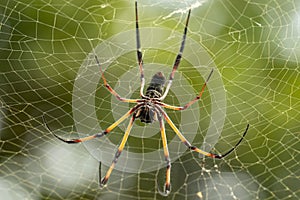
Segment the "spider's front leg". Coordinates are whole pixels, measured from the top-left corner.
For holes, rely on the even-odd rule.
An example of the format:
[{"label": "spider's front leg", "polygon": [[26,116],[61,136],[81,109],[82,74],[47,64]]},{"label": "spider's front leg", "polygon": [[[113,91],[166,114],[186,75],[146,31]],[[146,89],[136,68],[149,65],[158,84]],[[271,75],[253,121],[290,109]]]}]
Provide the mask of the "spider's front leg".
[{"label": "spider's front leg", "polygon": [[122,152],[126,143],[135,119],[135,115],[133,115],[128,125],[122,140],[115,155],[111,165],[106,174],[102,179],[100,182],[100,186],[103,187],[105,186],[116,164],[118,160],[118,159]]},{"label": "spider's front leg", "polygon": [[55,137],[64,142],[70,144],[78,143],[90,140],[92,139],[101,137],[109,133],[110,132],[117,126],[131,115],[139,108],[141,107],[140,103],[132,108],[120,118],[103,131],[101,133],[97,133],[93,135],[82,138],[74,139],[69,139],[71,140],[65,139],[60,137],[54,133],[53,132],[48,125],[45,119],[44,115],[42,116],[44,123],[46,126],[46,127]]},{"label": "spider's front leg", "polygon": [[216,158],[220,159],[223,158],[233,151],[241,142],[245,136],[248,130],[249,126],[249,123],[246,128],[246,129],[241,138],[234,146],[234,147],[224,154],[216,154],[204,151],[200,149],[195,146],[191,145],[190,143],[178,129],[174,124],[167,114],[163,109],[158,106],[155,107],[161,112],[164,117],[164,118],[174,131],[183,143],[192,151],[194,151],[201,154],[209,157]]},{"label": "spider's front leg", "polygon": [[164,190],[162,194],[162,195],[166,196],[170,193],[171,189],[170,179],[171,167],[171,163],[169,155],[169,152],[167,144],[167,140],[165,130],[164,121],[161,115],[161,113],[156,111],[157,113],[158,118],[160,126],[162,142],[163,143],[164,155],[167,166],[166,167],[166,178]]}]

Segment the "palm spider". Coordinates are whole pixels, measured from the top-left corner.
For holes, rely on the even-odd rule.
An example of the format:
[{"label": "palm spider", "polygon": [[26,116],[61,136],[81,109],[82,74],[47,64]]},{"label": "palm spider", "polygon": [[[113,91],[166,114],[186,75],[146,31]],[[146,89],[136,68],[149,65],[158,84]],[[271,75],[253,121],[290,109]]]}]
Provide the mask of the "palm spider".
[{"label": "palm spider", "polygon": [[[226,153],[221,155],[212,153],[206,152],[190,144],[172,121],[164,110],[163,108],[175,110],[184,110],[186,109],[201,98],[208,82],[213,73],[213,69],[211,71],[198,95],[184,106],[173,106],[162,102],[167,95],[174,79],[174,75],[180,63],[184,49],[187,31],[191,10],[189,10],[183,34],[181,45],[165,88],[166,79],[162,73],[163,72],[158,72],[152,77],[151,81],[144,94],[145,79],[144,77],[143,64],[138,18],[137,0],[135,3],[136,27],[136,34],[137,56],[138,63],[140,74],[141,85],[140,86],[140,99],[129,99],[121,97],[118,94],[108,83],[105,77],[100,63],[97,56],[95,54],[95,60],[100,69],[103,81],[105,86],[109,91],[113,95],[120,101],[125,102],[136,103],[136,105],[102,132],[87,137],[76,139],[66,140],[53,133],[54,136],[65,143],[78,143],[101,137],[110,133],[113,129],[130,116],[131,118],[128,125],[122,140],[114,157],[112,163],[105,176],[99,180],[102,187],[105,186],[123,150],[128,138],[135,119],[139,118],[141,122],[147,123],[151,123],[155,121],[159,122],[164,153],[166,164],[166,177],[164,189],[164,194],[167,195],[170,191],[171,187],[170,183],[171,163],[169,155],[164,123],[167,122],[177,135],[184,145],[185,145],[191,150],[209,157],[221,159],[230,153],[240,144],[247,132],[250,124],[247,125],[246,129],[241,138],[233,148]],[[48,125],[43,117],[45,123],[50,132],[52,132]]]}]

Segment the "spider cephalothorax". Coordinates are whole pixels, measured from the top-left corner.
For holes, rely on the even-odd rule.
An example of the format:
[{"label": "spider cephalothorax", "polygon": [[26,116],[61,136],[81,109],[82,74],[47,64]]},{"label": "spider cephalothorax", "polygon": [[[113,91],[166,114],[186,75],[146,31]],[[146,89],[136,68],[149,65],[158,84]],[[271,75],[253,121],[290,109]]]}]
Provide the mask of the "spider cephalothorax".
[{"label": "spider cephalothorax", "polygon": [[[174,75],[177,70],[181,60],[184,48],[187,31],[191,10],[189,10],[182,39],[181,45],[165,88],[166,80],[162,72],[157,72],[152,78],[144,96],[144,90],[145,80],[144,76],[142,54],[138,21],[137,2],[135,2],[136,26],[137,57],[140,74],[141,83],[140,92],[140,99],[129,99],[121,97],[119,95],[108,83],[105,77],[100,63],[97,56],[95,54],[95,59],[96,63],[99,67],[105,87],[109,90],[111,94],[115,96],[119,101],[133,103],[137,104],[132,108],[119,119],[101,132],[87,137],[76,139],[66,140],[53,133],[55,137],[64,142],[69,143],[77,143],[82,142],[107,135],[122,122],[130,116],[131,118],[125,132],[122,140],[114,157],[111,165],[106,174],[100,181],[100,186],[105,186],[123,150],[128,138],[135,119],[138,118],[145,123],[151,123],[155,121],[159,122],[166,164],[166,178],[164,191],[163,195],[167,195],[170,191],[171,187],[170,183],[171,163],[168,149],[164,123],[167,122],[182,142],[189,150],[214,158],[223,158],[235,149],[240,143],[246,134],[250,124],[248,124],[244,133],[240,140],[236,143],[234,147],[226,153],[221,155],[212,153],[206,152],[190,144],[190,143],[175,125],[164,110],[163,108],[175,110],[184,110],[200,99],[213,72],[213,70],[211,70],[203,86],[198,95],[184,106],[175,106],[164,103],[163,102],[168,93],[174,79]],[[52,132],[45,121],[44,117],[43,118],[47,128]]]}]

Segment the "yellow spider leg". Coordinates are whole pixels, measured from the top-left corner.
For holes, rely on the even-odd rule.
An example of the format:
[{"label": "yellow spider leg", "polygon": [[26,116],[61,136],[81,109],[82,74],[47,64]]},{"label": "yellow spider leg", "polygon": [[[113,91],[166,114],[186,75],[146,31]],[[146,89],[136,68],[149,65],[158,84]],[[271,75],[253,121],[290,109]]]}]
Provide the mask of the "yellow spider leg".
[{"label": "yellow spider leg", "polygon": [[49,131],[57,138],[62,141],[69,144],[82,142],[93,139],[99,137],[101,137],[109,133],[110,132],[117,126],[126,119],[135,111],[141,106],[139,104],[137,105],[131,109],[129,111],[116,121],[103,131],[104,132],[99,133],[89,136],[83,138],[73,139],[68,140],[60,137],[51,131],[50,127],[48,125],[45,120],[44,115],[43,117],[44,123]]},{"label": "yellow spider leg", "polygon": [[194,151],[209,157],[216,158],[220,159],[226,156],[234,150],[241,142],[245,136],[249,128],[249,124],[248,123],[246,129],[244,132],[242,136],[239,141],[235,144],[235,146],[224,154],[221,155],[207,152],[200,149],[195,146],[192,146],[189,142],[178,129],[171,120],[165,111],[158,106],[155,107],[162,113],[164,117],[167,122],[175,132],[182,142],[192,151]]},{"label": "yellow spider leg", "polygon": [[169,152],[167,144],[167,140],[165,131],[164,120],[159,115],[159,121],[160,125],[161,135],[163,145],[165,160],[167,163],[166,176],[165,189],[164,194],[167,195],[168,195],[171,189],[170,178],[171,168],[171,164],[169,156]]},{"label": "yellow spider leg", "polygon": [[189,142],[178,129],[171,120],[167,114],[163,111],[163,113],[164,117],[167,122],[171,127],[183,143],[191,150],[197,152],[206,156],[213,157],[215,157],[214,154],[207,152],[204,151],[196,147],[191,145]]},{"label": "yellow spider leg", "polygon": [[111,165],[107,172],[105,176],[101,181],[100,186],[103,187],[105,186],[114,168],[116,163],[117,163],[118,159],[122,152],[126,143],[135,119],[135,115],[134,117],[133,115],[128,125],[122,140],[115,155]]}]

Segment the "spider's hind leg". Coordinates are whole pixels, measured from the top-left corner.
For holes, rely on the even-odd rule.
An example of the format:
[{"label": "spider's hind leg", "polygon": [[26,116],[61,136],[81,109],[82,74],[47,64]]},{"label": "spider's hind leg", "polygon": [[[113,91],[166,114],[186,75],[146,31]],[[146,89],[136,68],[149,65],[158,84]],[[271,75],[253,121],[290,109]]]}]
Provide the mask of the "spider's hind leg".
[{"label": "spider's hind leg", "polygon": [[164,100],[168,93],[173,81],[175,74],[175,73],[177,70],[181,61],[183,52],[185,45],[186,38],[188,26],[189,21],[191,12],[191,8],[188,12],[188,16],[187,17],[185,26],[183,34],[180,48],[178,53],[175,59],[172,70],[169,76],[168,85],[167,83],[166,89],[164,93],[159,99],[160,101]]},{"label": "spider's hind leg", "polygon": [[145,97],[143,93],[144,88],[145,84],[144,72],[143,65],[143,55],[141,49],[140,33],[139,30],[138,16],[138,12],[137,1],[135,1],[135,6],[136,24],[136,43],[137,53],[137,57],[140,73],[140,79],[141,83],[140,90],[140,95],[142,98],[146,98]]}]

